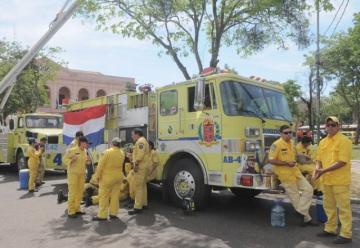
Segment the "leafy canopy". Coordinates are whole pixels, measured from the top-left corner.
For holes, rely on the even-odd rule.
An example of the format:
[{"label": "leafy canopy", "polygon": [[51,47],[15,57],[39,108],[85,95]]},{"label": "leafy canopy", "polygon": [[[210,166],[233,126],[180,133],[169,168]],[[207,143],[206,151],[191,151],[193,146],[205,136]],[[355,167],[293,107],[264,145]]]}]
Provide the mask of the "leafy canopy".
[{"label": "leafy canopy", "polygon": [[[192,55],[196,62],[198,72],[202,72],[204,63],[215,68],[219,64],[220,51],[222,47],[233,47],[238,55],[248,55],[260,51],[270,44],[275,44],[280,48],[286,48],[289,40],[294,42],[301,47],[306,47],[309,43],[308,29],[309,25],[308,17],[311,7],[305,0],[130,0],[82,0],[82,6],[77,15],[96,20],[97,29],[110,31],[125,37],[131,37],[141,40],[149,40],[162,49],[159,51],[166,54],[172,58],[186,79],[190,79],[190,74],[182,58]],[[205,45],[209,48],[210,59],[208,63],[201,59],[199,48]],[[331,3],[327,0],[321,2],[322,8],[327,9],[332,7]]]},{"label": "leafy canopy", "polygon": [[[55,55],[61,50],[58,48],[50,48],[43,51],[33,60],[29,63],[17,78],[15,85],[4,107],[3,114],[4,118],[10,114],[21,112],[33,112],[40,106],[48,102],[49,100],[47,93],[46,86],[46,81],[53,79],[59,66],[48,58],[56,59]],[[5,40],[0,40],[0,80],[4,77],[19,60],[25,55],[26,51],[19,43],[13,42],[9,42]],[[4,97],[5,93],[0,95],[0,101]]]}]

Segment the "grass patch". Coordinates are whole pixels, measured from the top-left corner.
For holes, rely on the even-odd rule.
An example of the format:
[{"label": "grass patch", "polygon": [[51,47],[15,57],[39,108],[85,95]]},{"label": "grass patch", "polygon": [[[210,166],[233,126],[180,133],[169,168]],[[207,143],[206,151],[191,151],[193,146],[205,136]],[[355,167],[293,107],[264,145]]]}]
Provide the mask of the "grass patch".
[{"label": "grass patch", "polygon": [[360,160],[360,145],[353,145],[352,150],[352,160]]},{"label": "grass patch", "polygon": [[352,175],[351,190],[351,197],[356,198],[360,198],[360,172],[358,172],[352,171]]}]

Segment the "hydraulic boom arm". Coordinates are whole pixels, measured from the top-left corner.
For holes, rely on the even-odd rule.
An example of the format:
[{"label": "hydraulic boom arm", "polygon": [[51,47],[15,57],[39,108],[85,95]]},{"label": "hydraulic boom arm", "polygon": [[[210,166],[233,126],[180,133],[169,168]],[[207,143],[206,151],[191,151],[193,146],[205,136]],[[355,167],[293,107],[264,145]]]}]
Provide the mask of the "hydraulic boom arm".
[{"label": "hydraulic boom arm", "polygon": [[0,94],[6,91],[6,93],[1,101],[0,106],[0,114],[2,114],[5,105],[15,84],[17,77],[22,71],[29,63],[47,43],[66,22],[72,15],[75,11],[79,4],[79,0],[77,0],[70,5],[66,10],[66,8],[70,1],[71,0],[67,0],[66,2],[54,20],[50,25],[48,30],[41,38],[24,56],[5,76],[0,83]]}]

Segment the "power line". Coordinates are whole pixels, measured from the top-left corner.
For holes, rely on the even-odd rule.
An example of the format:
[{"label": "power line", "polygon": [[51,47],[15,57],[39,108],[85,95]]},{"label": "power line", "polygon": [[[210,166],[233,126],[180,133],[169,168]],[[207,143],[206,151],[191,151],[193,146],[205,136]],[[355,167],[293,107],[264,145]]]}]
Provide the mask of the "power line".
[{"label": "power line", "polygon": [[326,34],[329,30],[337,17],[337,16],[339,12],[342,7],[342,6],[345,1],[346,0],[342,0],[342,1],[337,10],[335,15],[332,20],[330,24],[327,28],[323,35],[324,37]]},{"label": "power line", "polygon": [[340,18],[337,23],[334,29],[333,30],[333,31],[331,36],[332,38],[335,33],[336,29],[338,26],[343,17],[348,5],[350,0],[347,0],[347,2],[344,8]]}]

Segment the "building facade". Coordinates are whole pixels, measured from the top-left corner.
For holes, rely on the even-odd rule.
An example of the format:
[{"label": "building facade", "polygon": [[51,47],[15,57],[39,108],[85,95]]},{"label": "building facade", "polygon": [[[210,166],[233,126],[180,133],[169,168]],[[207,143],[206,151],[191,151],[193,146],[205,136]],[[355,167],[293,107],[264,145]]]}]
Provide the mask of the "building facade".
[{"label": "building facade", "polygon": [[61,67],[54,80],[47,82],[47,89],[50,103],[37,109],[38,112],[62,112],[62,106],[67,104],[114,93],[124,92],[129,88],[133,89],[136,88],[135,79],[128,77],[122,77],[110,76],[97,72],[77,70]]}]

